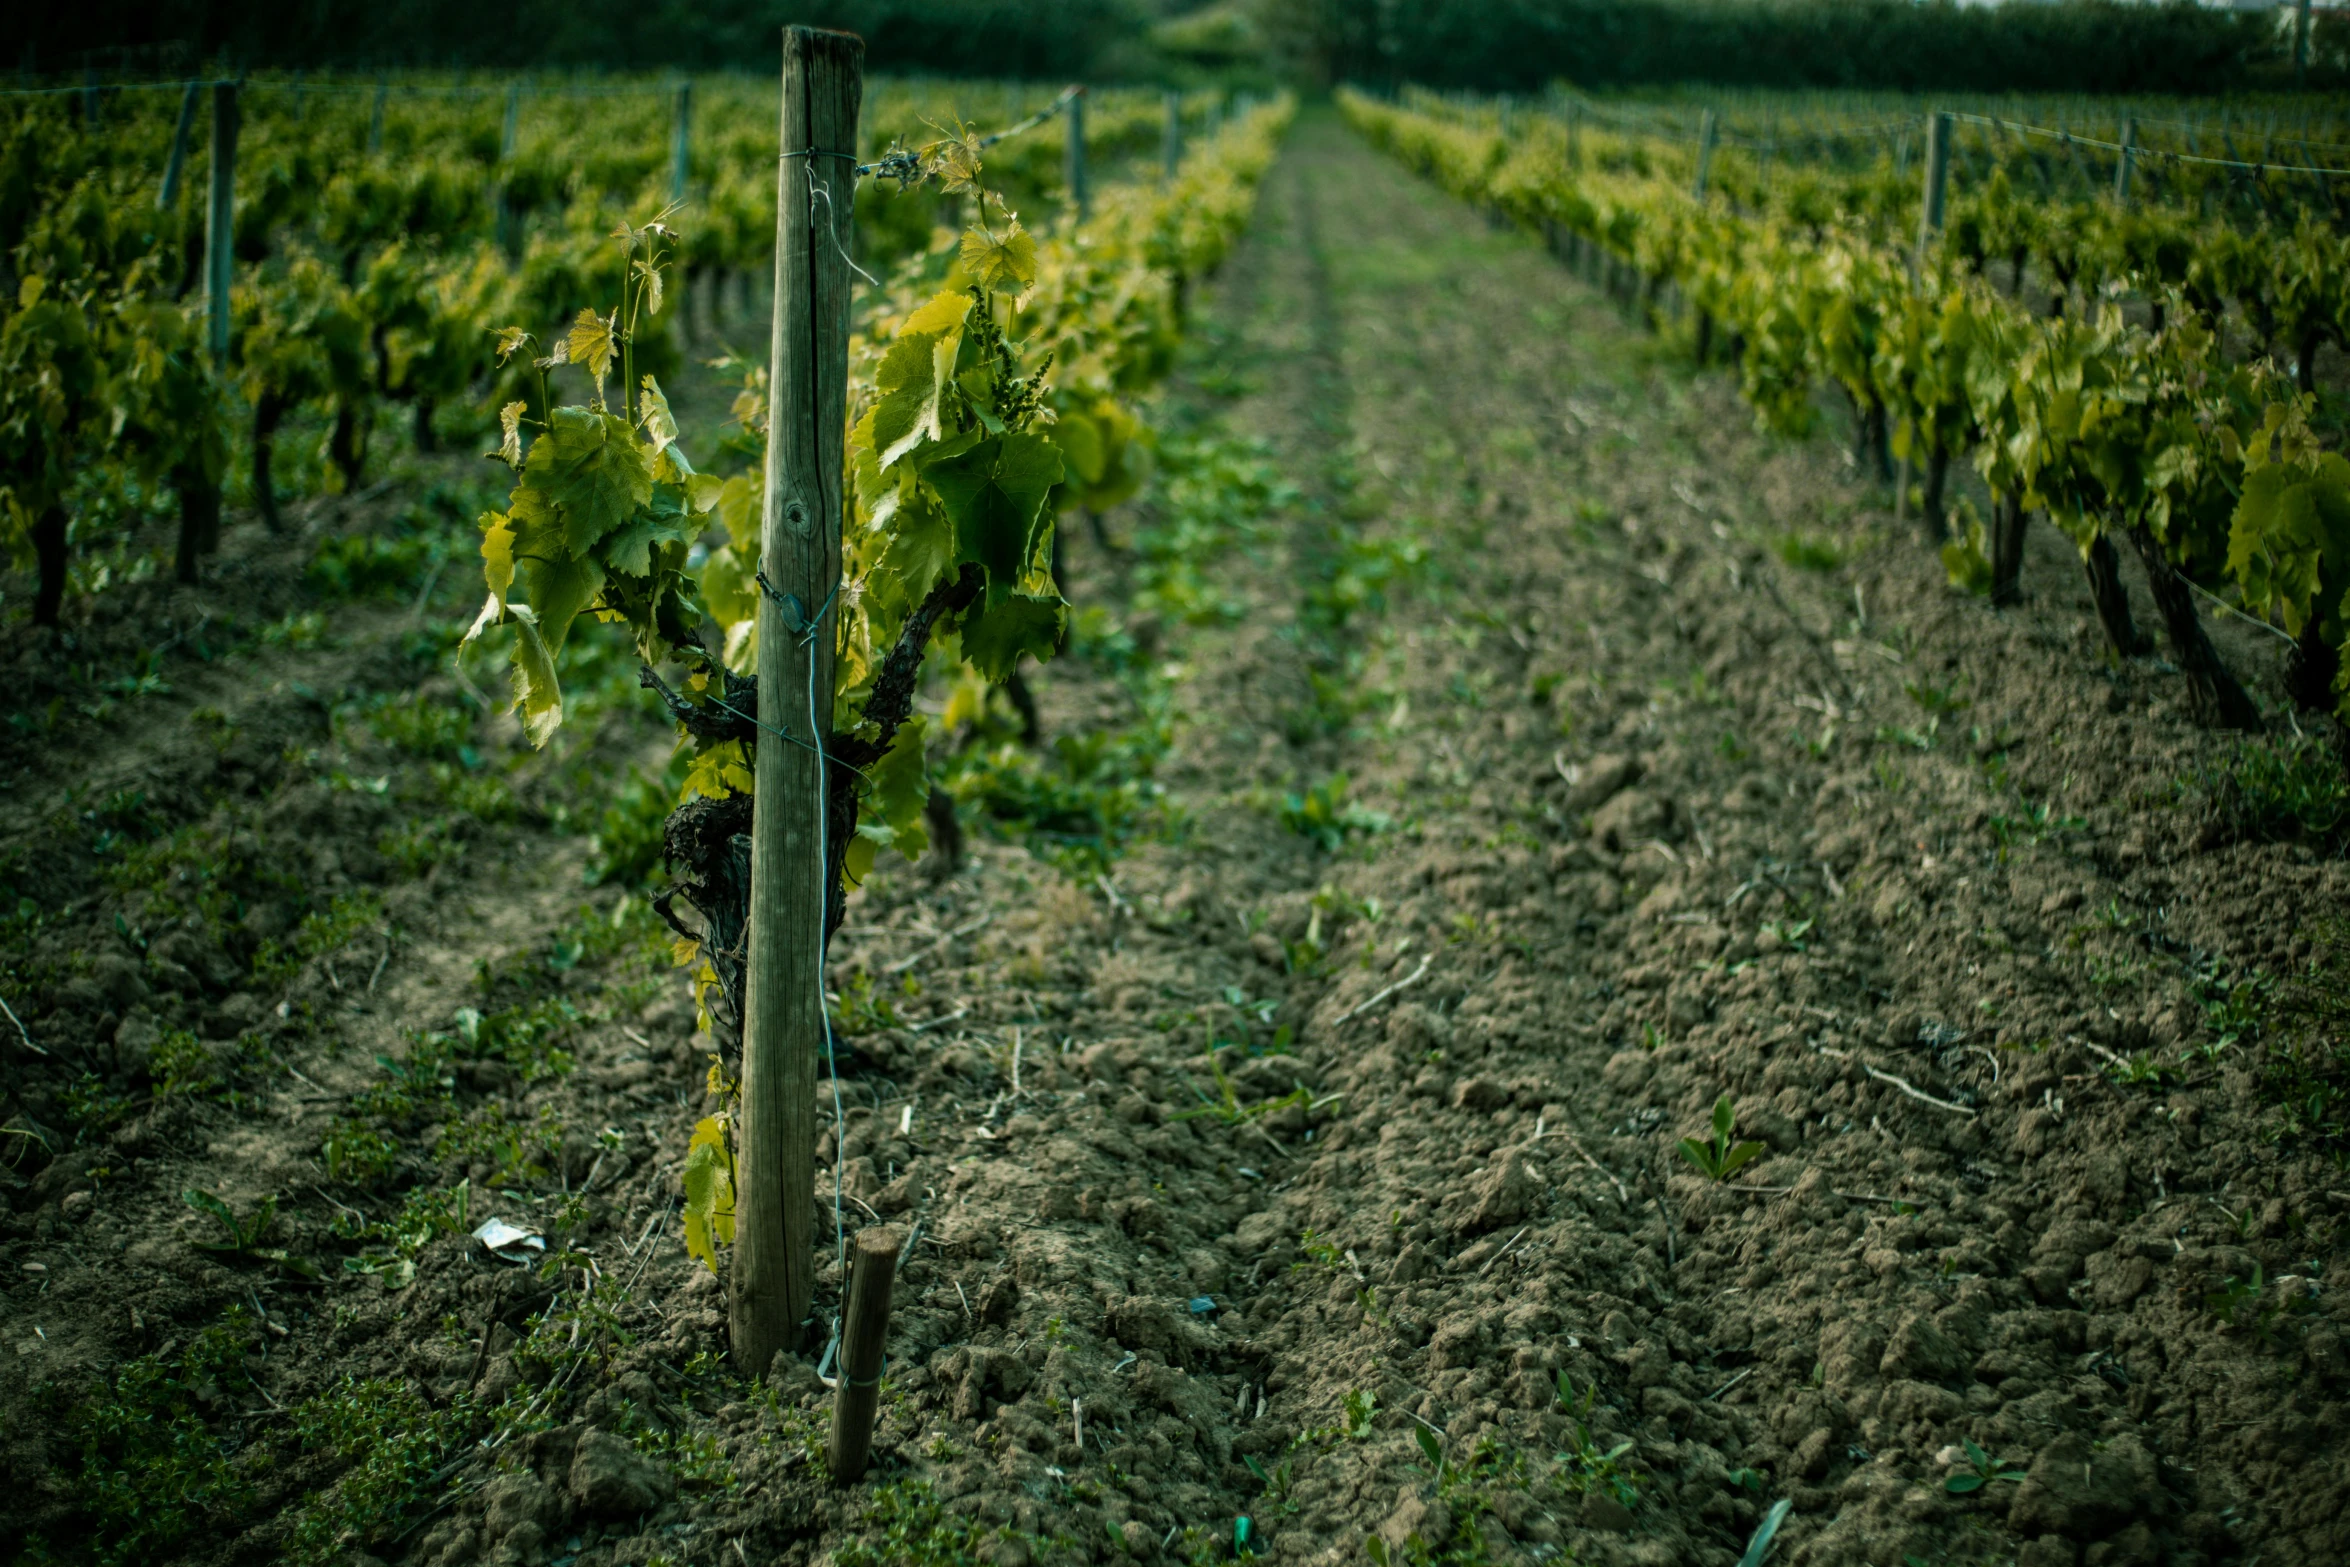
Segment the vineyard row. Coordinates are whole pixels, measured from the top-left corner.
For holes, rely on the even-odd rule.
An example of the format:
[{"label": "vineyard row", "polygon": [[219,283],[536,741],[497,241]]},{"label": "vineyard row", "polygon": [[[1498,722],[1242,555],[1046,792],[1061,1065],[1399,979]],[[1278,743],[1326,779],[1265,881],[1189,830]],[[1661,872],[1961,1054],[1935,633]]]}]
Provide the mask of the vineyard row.
[{"label": "vineyard row", "polygon": [[[1890,481],[1892,456],[1923,475],[1923,526],[1954,574],[2003,603],[2015,600],[2027,517],[2044,513],[2079,550],[2106,635],[2118,655],[2145,652],[2118,568],[2117,542],[2136,552],[2197,716],[2231,728],[2258,728],[2260,713],[2205,634],[2195,599],[2210,586],[2232,583],[2242,612],[2272,623],[2296,644],[2289,685],[2300,705],[2350,716],[2344,649],[2350,638],[2350,463],[2329,446],[2313,375],[2319,347],[2350,342],[2350,241],[2317,209],[2235,215],[2109,200],[2053,206],[2020,197],[2003,170],[1952,193],[1947,162],[1900,171],[1889,158],[1856,175],[1804,169],[1765,184],[1621,135],[1596,135],[1548,117],[1513,124],[1424,97],[1397,104],[1346,91],[1343,110],[1372,141],[1461,197],[1524,225],[1663,329],[1683,334],[1700,363],[1727,357],[1765,428],[1799,435],[1817,420],[1816,387],[1839,388],[1852,404],[1862,457]],[[1945,497],[1951,465],[1970,460],[1994,497],[1992,519],[1951,536]],[[2009,261],[2008,289],[1995,286],[1992,260]],[[1920,127],[1947,144],[1948,124]]]},{"label": "vineyard row", "polygon": [[[271,527],[279,525],[280,434],[317,422],[330,485],[358,489],[380,424],[403,409],[421,449],[435,448],[443,412],[463,404],[468,440],[529,378],[497,362],[494,328],[519,321],[545,329],[619,293],[624,263],[609,236],[670,213],[684,304],[650,314],[636,346],[642,368],[669,375],[682,362],[696,296],[714,325],[729,288],[765,269],[774,239],[773,94],[722,80],[693,92],[552,94],[518,88],[486,101],[388,86],[372,93],[210,83],[92,103],[79,95],[0,97],[0,538],[40,567],[34,619],[57,624],[73,559],[171,505],[179,510],[182,578],[216,547],[223,499],[239,486]],[[1159,174],[1224,120],[1220,95],[1087,94],[1079,146],[1087,156]],[[865,132],[871,155],[961,129],[970,114],[1027,114],[1042,94],[1014,87],[883,84]],[[850,231],[860,265],[878,272],[926,252],[940,224],[959,229],[956,197],[876,181]],[[1029,134],[986,149],[992,188],[1024,209],[1070,206],[1068,139]]]}]

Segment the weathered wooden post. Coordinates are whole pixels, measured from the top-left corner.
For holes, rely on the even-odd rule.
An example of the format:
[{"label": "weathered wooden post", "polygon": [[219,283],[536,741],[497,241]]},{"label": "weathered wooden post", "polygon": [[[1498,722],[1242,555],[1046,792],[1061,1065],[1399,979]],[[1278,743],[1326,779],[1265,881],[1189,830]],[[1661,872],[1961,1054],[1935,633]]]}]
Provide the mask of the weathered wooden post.
[{"label": "weathered wooden post", "polygon": [[1711,164],[1718,138],[1718,120],[1715,110],[1708,108],[1703,115],[1692,195],[1701,204],[1706,196]]},{"label": "weathered wooden post", "polygon": [[692,99],[692,85],[690,81],[680,81],[675,92],[670,200],[674,204],[683,203],[687,197],[690,171],[690,134]]},{"label": "weathered wooden post", "polygon": [[852,35],[795,26],[784,29],[775,285],[770,362],[771,410],[761,533],[761,568],[768,585],[757,606],[759,709],[742,1076],[736,1132],[737,1238],[731,1277],[730,1321],[734,1355],[749,1374],[764,1375],[774,1355],[793,1346],[814,1295],[815,1072],[825,1026],[821,980],[827,904],[827,783],[821,751],[828,747],[834,683],[834,603],[838,591],[851,272],[839,235],[850,221],[856,186],[855,150],[862,89],[862,41]]},{"label": "weathered wooden post", "polygon": [[233,274],[234,236],[234,172],[240,121],[237,83],[217,82],[213,88],[204,269],[208,349],[216,364],[226,362],[230,338],[230,296]]},{"label": "weathered wooden post", "polygon": [[200,92],[200,84],[190,81],[184,89],[164,176],[158,193],[157,204],[159,210],[169,210],[177,205],[183,175],[188,143]]},{"label": "weathered wooden post", "polygon": [[1065,179],[1070,204],[1076,222],[1083,223],[1090,215],[1090,194],[1085,146],[1084,89],[1072,88],[1066,107]]}]

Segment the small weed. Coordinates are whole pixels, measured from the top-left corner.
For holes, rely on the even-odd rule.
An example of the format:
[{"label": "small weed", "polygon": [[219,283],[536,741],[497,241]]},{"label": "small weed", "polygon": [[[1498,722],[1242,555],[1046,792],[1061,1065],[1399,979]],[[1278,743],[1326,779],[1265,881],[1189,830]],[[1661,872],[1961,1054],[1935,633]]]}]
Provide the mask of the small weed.
[{"label": "small weed", "polygon": [[1905,683],[1904,689],[1914,702],[1931,717],[1938,718],[1964,711],[1972,707],[1972,699],[1955,696],[1951,691],[1935,687],[1924,681]]},{"label": "small weed", "polygon": [[227,1203],[209,1192],[192,1188],[183,1191],[182,1200],[188,1207],[215,1220],[224,1233],[219,1239],[192,1238],[191,1243],[201,1250],[223,1256],[268,1261],[304,1278],[317,1279],[319,1270],[305,1259],[294,1257],[282,1248],[261,1246],[276,1220],[276,1197],[268,1196],[249,1218],[240,1220]]},{"label": "small weed", "polygon": [[1771,549],[1785,564],[1800,570],[1827,573],[1839,570],[1851,559],[1854,552],[1827,535],[1800,530],[1791,530],[1780,534],[1771,541]]},{"label": "small weed", "polygon": [[1284,797],[1277,815],[1283,828],[1307,838],[1325,853],[1336,853],[1352,835],[1371,835],[1387,830],[1392,822],[1386,815],[1346,803],[1349,780],[1345,774],[1335,774],[1322,782]]},{"label": "small weed", "polygon": [[1367,1440],[1373,1433],[1373,1422],[1378,1402],[1375,1393],[1360,1389],[1349,1389],[1343,1400],[1344,1434],[1349,1440],[1360,1441]]},{"label": "small weed", "polygon": [[1683,1157],[1710,1181],[1723,1181],[1766,1151],[1765,1144],[1753,1141],[1731,1143],[1734,1115],[1731,1097],[1725,1093],[1717,1099],[1712,1114],[1712,1139],[1709,1143],[1686,1137],[1676,1146]]},{"label": "small weed", "polygon": [[1970,1438],[1964,1438],[1960,1466],[1945,1479],[1945,1491],[1954,1494],[1972,1493],[1994,1483],[2021,1483],[2026,1477],[2026,1471],[2012,1460],[1994,1458]]},{"label": "small weed", "polygon": [[1564,1370],[1557,1373],[1556,1400],[1573,1416],[1566,1449],[1554,1455],[1560,1482],[1570,1490],[1581,1492],[1601,1491],[1629,1508],[1639,1501],[1638,1485],[1646,1476],[1622,1462],[1635,1446],[1629,1438],[1602,1452],[1590,1430],[1589,1418],[1597,1402],[1595,1382],[1577,1396]]}]

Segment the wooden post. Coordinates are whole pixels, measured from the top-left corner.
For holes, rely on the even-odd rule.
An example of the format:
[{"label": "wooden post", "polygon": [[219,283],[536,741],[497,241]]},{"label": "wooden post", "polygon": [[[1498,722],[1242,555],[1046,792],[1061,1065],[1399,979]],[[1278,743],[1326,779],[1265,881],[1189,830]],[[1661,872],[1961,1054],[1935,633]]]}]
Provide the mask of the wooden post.
[{"label": "wooden post", "polygon": [[508,199],[506,181],[517,146],[521,83],[517,81],[510,83],[506,100],[501,136],[498,175],[495,187],[497,240],[500,246],[512,256],[518,255],[520,240],[517,224]]},{"label": "wooden post", "polygon": [[216,364],[226,362],[230,337],[230,295],[233,272],[234,167],[239,127],[238,86],[232,82],[218,82],[213,85],[213,98],[204,269],[208,348]]},{"label": "wooden post", "polygon": [[[784,29],[775,285],[770,364],[771,412],[761,536],[761,566],[771,589],[757,603],[758,681],[764,696],[756,753],[743,1064],[736,1137],[737,1229],[730,1307],[733,1352],[749,1375],[764,1375],[774,1354],[792,1346],[814,1297],[815,1070],[825,1027],[820,977],[825,940],[827,796],[818,747],[828,746],[834,683],[834,601],[838,587],[851,272],[839,238],[851,221],[864,44],[853,35],[794,26]],[[786,622],[783,594],[797,600],[799,628]]]},{"label": "wooden post", "polygon": [[2134,117],[2124,117],[2119,137],[2119,148],[2113,195],[2117,203],[2127,205],[2129,189],[2134,158],[2136,122]]},{"label": "wooden post", "polygon": [[371,158],[381,153],[388,88],[388,79],[379,76],[372,104],[366,147],[367,155]]},{"label": "wooden post", "polygon": [[1927,117],[1927,141],[1921,218],[1917,250],[1917,265],[1922,272],[1934,240],[1944,226],[1952,125],[1952,116],[1946,112],[1934,112]]},{"label": "wooden post", "polygon": [[1083,223],[1090,215],[1090,195],[1086,158],[1084,108],[1085,100],[1083,88],[1075,88],[1066,108],[1065,179],[1068,199],[1076,223]]},{"label": "wooden post", "polygon": [[2294,61],[2294,85],[2296,90],[2301,90],[2305,85],[2307,58],[2311,24],[2311,0],[2298,0],[2295,30]]},{"label": "wooden post", "polygon": [[692,85],[690,81],[682,81],[675,89],[672,171],[670,199],[673,204],[684,202],[687,196],[690,170],[690,136]]},{"label": "wooden post", "polygon": [[177,206],[183,177],[187,147],[200,92],[200,85],[191,81],[184,90],[165,171],[156,202],[159,210],[168,210]]},{"label": "wooden post", "polygon": [[1170,91],[1164,95],[1165,120],[1162,151],[1164,177],[1170,181],[1176,177],[1181,161],[1183,148],[1182,101],[1179,93]]},{"label": "wooden post", "polygon": [[1703,115],[1692,196],[1701,203],[1705,200],[1711,163],[1718,139],[1718,120],[1715,110],[1708,108]]},{"label": "wooden post", "polygon": [[83,113],[84,130],[93,134],[99,128],[101,92],[95,67],[86,66],[83,73],[83,83],[80,96]]},{"label": "wooden post", "polygon": [[878,1226],[861,1230],[856,1239],[846,1310],[841,1324],[840,1363],[829,1452],[834,1483],[850,1485],[862,1477],[868,1464],[878,1401],[878,1386],[884,1365],[894,1279],[901,1239],[893,1229]]}]

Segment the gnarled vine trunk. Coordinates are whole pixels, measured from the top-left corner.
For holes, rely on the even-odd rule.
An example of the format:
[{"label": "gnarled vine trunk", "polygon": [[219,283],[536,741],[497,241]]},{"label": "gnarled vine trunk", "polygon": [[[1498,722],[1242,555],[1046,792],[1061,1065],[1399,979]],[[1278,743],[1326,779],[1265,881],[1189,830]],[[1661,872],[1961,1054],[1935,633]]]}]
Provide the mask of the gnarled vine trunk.
[{"label": "gnarled vine trunk", "polygon": [[2151,595],[2163,621],[2174,658],[2186,678],[2191,713],[2205,725],[2256,733],[2261,727],[2260,714],[2245,689],[2221,659],[2200,620],[2189,585],[2165,549],[2145,526],[2132,526],[2129,535],[2148,572]]},{"label": "gnarled vine trunk", "polygon": [[2120,657],[2131,657],[2146,652],[2150,642],[2135,625],[2125,582],[2121,581],[2119,556],[2107,534],[2099,533],[2083,560],[2095,608],[2111,648]]}]

